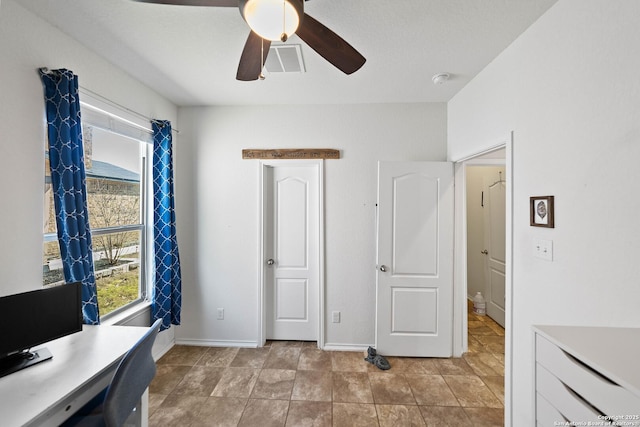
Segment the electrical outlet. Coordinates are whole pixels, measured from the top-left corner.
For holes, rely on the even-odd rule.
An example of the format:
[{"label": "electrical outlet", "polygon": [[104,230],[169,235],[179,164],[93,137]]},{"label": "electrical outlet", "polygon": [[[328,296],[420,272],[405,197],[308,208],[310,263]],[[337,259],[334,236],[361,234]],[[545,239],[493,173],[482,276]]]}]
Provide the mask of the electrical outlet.
[{"label": "electrical outlet", "polygon": [[548,261],[553,261],[553,240],[548,240],[533,238],[533,252],[534,256]]},{"label": "electrical outlet", "polygon": [[332,314],[332,322],[335,323],[340,323],[340,315],[341,315],[340,311],[333,311]]},{"label": "electrical outlet", "polygon": [[217,311],[217,319],[219,320],[223,320],[224,318],[224,308],[218,308]]}]

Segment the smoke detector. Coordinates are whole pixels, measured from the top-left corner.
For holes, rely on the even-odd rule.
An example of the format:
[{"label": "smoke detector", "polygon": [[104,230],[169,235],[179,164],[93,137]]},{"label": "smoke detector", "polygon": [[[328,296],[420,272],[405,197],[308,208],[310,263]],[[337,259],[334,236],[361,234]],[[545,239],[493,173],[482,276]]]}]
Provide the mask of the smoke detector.
[{"label": "smoke detector", "polygon": [[432,80],[435,85],[439,85],[443,84],[449,80],[450,76],[450,74],[446,73],[436,73],[432,78]]}]

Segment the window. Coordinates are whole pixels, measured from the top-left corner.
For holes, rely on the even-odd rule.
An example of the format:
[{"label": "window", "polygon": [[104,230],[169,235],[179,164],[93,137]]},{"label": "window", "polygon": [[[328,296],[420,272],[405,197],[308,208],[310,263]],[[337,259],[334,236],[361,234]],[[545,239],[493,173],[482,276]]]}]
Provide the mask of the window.
[{"label": "window", "polygon": [[[88,213],[91,230],[94,265],[100,314],[102,318],[147,297],[147,198],[148,192],[146,159],[151,157],[152,146],[147,142],[150,138],[147,130],[143,130],[142,137],[133,135],[127,128],[133,125],[113,115],[82,103],[84,153],[85,161]],[[45,286],[57,284],[64,281],[56,230],[55,211],[47,152],[45,157],[43,282]],[[140,133],[141,126],[133,126],[134,131]]]}]

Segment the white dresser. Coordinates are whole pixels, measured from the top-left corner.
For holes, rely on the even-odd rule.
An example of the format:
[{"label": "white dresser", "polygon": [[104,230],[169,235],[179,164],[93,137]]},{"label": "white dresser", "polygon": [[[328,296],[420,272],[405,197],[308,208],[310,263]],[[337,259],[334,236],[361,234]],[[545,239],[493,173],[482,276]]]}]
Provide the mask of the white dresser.
[{"label": "white dresser", "polygon": [[536,425],[541,427],[554,426],[601,426],[612,425],[640,427],[640,328],[577,327],[573,326],[534,326],[535,346],[535,403]]}]

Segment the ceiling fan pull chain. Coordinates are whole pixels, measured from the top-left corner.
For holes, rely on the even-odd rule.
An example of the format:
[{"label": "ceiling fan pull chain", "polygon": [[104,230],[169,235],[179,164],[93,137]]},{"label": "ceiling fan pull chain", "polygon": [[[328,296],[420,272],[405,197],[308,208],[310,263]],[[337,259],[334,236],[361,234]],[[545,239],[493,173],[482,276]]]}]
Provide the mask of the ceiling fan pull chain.
[{"label": "ceiling fan pull chain", "polygon": [[286,42],[288,38],[287,34],[286,33],[286,0],[283,0],[283,31],[281,35],[281,40],[282,42]]},{"label": "ceiling fan pull chain", "polygon": [[263,73],[264,67],[264,40],[265,39],[261,38],[261,56],[260,60],[261,66],[259,77],[260,80],[265,80],[265,77]]}]

